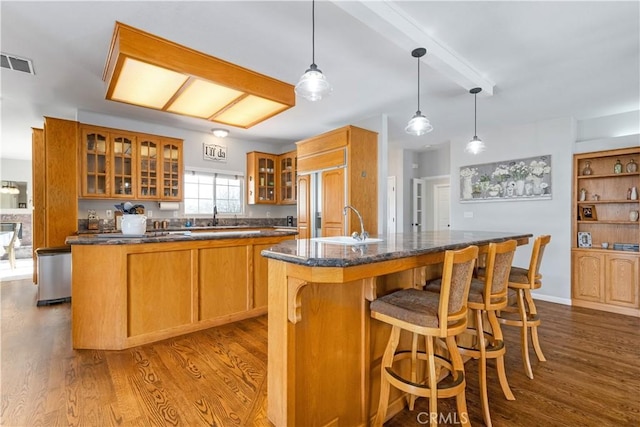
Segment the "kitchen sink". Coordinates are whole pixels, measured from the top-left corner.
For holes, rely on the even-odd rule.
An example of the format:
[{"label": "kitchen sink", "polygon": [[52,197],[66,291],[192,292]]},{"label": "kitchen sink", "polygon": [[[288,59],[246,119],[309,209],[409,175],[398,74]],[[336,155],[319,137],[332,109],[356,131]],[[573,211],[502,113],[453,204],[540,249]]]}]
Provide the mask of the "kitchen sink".
[{"label": "kitchen sink", "polygon": [[313,238],[309,240],[318,242],[330,244],[349,245],[360,245],[372,243],[378,243],[383,241],[383,239],[377,238],[367,238],[366,240],[362,241],[354,239],[352,236],[334,236],[330,237],[323,237]]}]

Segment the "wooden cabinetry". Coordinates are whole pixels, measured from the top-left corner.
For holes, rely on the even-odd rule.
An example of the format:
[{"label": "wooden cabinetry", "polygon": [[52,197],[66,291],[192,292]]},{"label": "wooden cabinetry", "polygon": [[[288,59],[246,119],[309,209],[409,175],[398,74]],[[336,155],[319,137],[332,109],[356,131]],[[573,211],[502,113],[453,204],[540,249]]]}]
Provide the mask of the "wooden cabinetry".
[{"label": "wooden cabinetry", "polygon": [[295,204],[297,196],[296,181],[296,152],[292,151],[281,155],[277,155],[259,152],[253,152],[247,153],[247,200],[248,204]]},{"label": "wooden cabinetry", "polygon": [[[638,295],[640,291],[640,252],[620,250],[619,244],[639,245],[640,241],[640,224],[632,212],[640,212],[640,201],[629,198],[630,188],[640,188],[640,173],[635,165],[640,161],[640,147],[588,153],[576,154],[574,158],[572,241],[572,298],[575,305],[640,316],[640,308]],[[609,245],[606,249],[602,247],[603,243]],[[591,247],[585,246],[590,239]],[[628,172],[626,164],[630,164]],[[579,235],[585,238],[579,240]]]},{"label": "wooden cabinetry", "polygon": [[[79,130],[77,122],[45,117],[43,129],[32,129],[32,159],[33,211],[33,248],[64,246],[67,236],[77,233],[78,194],[77,178],[78,174],[77,143],[79,136]],[[37,283],[37,265],[34,251],[34,282]]]},{"label": "wooden cabinetry", "polygon": [[378,192],[377,179],[377,133],[352,126],[347,126],[297,143],[298,165],[297,163],[299,201],[298,206],[298,226],[299,238],[314,237],[312,228],[317,227],[315,213],[310,211],[315,203],[321,203],[321,232],[323,236],[348,235],[355,231],[360,232],[360,221],[351,209],[345,217],[343,210],[346,205],[351,205],[361,213],[366,231],[373,235],[377,234],[378,228],[377,209]]},{"label": "wooden cabinetry", "polygon": [[297,183],[296,179],[297,161],[297,155],[296,151],[292,151],[282,154],[277,157],[277,168],[278,204],[295,204],[297,200]]},{"label": "wooden cabinetry", "polygon": [[125,199],[178,200],[182,199],[182,141],[144,134],[82,124],[81,129],[80,155],[81,161],[81,180],[80,189],[82,198],[115,199],[121,198]]}]

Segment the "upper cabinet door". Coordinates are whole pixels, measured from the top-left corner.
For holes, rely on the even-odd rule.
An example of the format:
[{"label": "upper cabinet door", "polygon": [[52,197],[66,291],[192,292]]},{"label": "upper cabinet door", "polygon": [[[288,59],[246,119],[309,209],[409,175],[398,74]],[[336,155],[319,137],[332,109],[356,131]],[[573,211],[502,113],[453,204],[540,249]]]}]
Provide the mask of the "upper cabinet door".
[{"label": "upper cabinet door", "polygon": [[159,139],[150,137],[141,137],[138,142],[138,176],[137,197],[141,199],[157,199],[161,193],[159,189],[160,182],[159,177],[159,168],[160,164],[158,160],[158,155],[160,151],[160,146]]},{"label": "upper cabinet door", "polygon": [[111,197],[131,199],[135,195],[134,186],[135,166],[136,138],[132,135],[111,133],[110,136],[111,143],[110,192]]},{"label": "upper cabinet door", "polygon": [[275,155],[257,152],[249,152],[247,156],[247,204],[277,204],[276,191],[277,187],[276,182],[277,174],[276,170],[277,158]]},{"label": "upper cabinet door", "polygon": [[81,197],[89,197],[104,198],[109,196],[108,177],[109,159],[108,132],[97,128],[83,127],[81,134]]},{"label": "upper cabinet door", "polygon": [[182,141],[162,140],[161,152],[162,154],[162,191],[161,200],[182,200],[183,167]]},{"label": "upper cabinet door", "polygon": [[297,189],[296,170],[297,162],[296,151],[292,151],[278,156],[278,172],[277,176],[278,180],[278,204],[295,204],[297,199]]}]

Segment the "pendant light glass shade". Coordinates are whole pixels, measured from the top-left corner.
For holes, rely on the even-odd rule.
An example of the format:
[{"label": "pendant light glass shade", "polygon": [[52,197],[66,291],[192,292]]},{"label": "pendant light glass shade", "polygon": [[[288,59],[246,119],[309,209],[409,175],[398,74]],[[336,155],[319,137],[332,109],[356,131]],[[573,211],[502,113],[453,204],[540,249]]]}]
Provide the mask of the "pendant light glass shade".
[{"label": "pendant light glass shade", "polygon": [[474,96],[474,135],[470,141],[466,144],[465,150],[466,152],[474,155],[484,151],[486,147],[484,143],[477,135],[477,93],[481,92],[482,89],[478,87],[470,90],[470,91]]},{"label": "pendant light glass shade", "polygon": [[418,108],[414,116],[409,120],[408,124],[405,128],[405,130],[409,135],[420,136],[432,131],[433,127],[425,116],[420,112],[420,58],[426,54],[426,48],[417,48],[412,51],[412,56],[418,60]]},{"label": "pendant light glass shade", "polygon": [[432,131],[433,127],[428,119],[418,110],[414,116],[410,120],[408,124],[405,129],[406,132],[411,135],[420,136],[427,133]]},{"label": "pendant light glass shade", "polygon": [[332,92],[332,87],[324,75],[314,62],[301,77],[298,83],[295,87],[295,93],[310,101],[317,101],[328,95]]},{"label": "pendant light glass shade", "polygon": [[295,87],[295,93],[310,101],[317,101],[328,95],[332,92],[332,87],[322,72],[315,63],[315,1],[312,1],[312,62],[310,66],[301,77],[298,83]]}]

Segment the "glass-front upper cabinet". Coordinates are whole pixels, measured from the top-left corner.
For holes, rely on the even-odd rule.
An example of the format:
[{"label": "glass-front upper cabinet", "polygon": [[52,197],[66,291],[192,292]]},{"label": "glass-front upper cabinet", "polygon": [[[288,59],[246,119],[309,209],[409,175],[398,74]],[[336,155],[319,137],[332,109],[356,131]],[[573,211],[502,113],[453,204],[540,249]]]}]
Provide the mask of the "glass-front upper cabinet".
[{"label": "glass-front upper cabinet", "polygon": [[130,135],[114,134],[110,134],[112,150],[111,161],[111,195],[116,198],[126,198],[130,199],[134,193],[134,183],[135,165],[134,161],[135,145],[135,137]]},{"label": "glass-front upper cabinet", "polygon": [[159,169],[158,156],[160,143],[159,139],[149,138],[139,138],[139,150],[138,154],[139,158],[138,197],[143,198],[157,199],[160,195],[159,186]]},{"label": "glass-front upper cabinet", "polygon": [[276,204],[276,179],[277,175],[276,170],[277,159],[274,155],[258,152],[247,153],[247,204]]},{"label": "glass-front upper cabinet", "polygon": [[292,152],[285,153],[278,156],[279,164],[278,175],[279,183],[278,204],[296,204],[297,198],[296,162],[297,163],[296,151],[290,151]]},{"label": "glass-front upper cabinet", "polygon": [[166,200],[182,200],[182,177],[183,173],[182,148],[182,142],[166,139],[162,139],[162,195],[161,199]]},{"label": "glass-front upper cabinet", "polygon": [[103,198],[107,196],[109,192],[107,174],[108,174],[109,162],[108,140],[109,136],[108,132],[95,128],[82,128],[81,155],[82,164],[81,167],[81,197],[94,197]]}]

